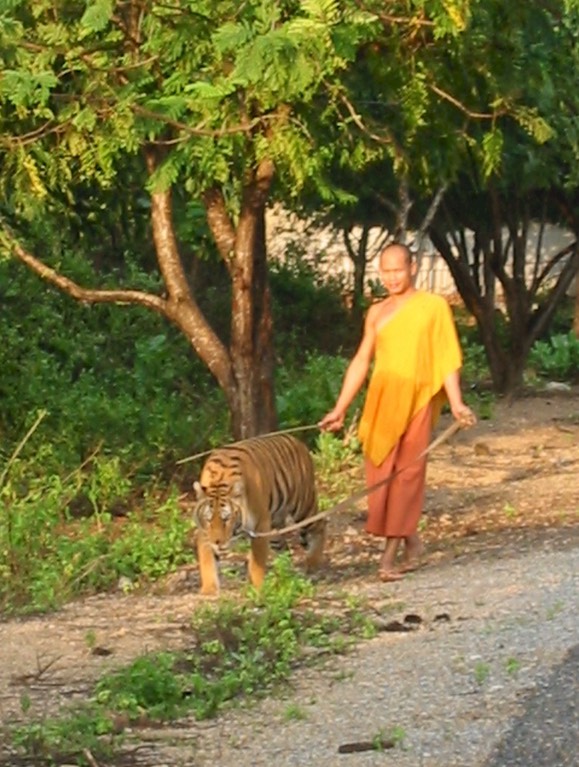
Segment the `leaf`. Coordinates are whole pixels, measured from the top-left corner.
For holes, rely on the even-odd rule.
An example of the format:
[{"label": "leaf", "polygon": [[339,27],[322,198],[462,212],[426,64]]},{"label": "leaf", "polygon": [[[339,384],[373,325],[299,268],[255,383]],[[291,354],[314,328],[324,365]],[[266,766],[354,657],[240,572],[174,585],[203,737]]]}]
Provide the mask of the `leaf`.
[{"label": "leaf", "polygon": [[188,95],[191,95],[200,101],[205,101],[209,102],[213,101],[219,102],[235,91],[235,87],[234,83],[226,83],[222,82],[217,84],[201,81],[189,84],[184,90]]},{"label": "leaf", "polygon": [[86,10],[81,18],[80,23],[81,27],[84,27],[86,31],[83,37],[93,32],[100,32],[107,26],[111,18],[113,9],[113,4],[112,0],[97,0],[92,4],[87,6]]},{"label": "leaf", "polygon": [[0,80],[0,95],[5,95],[8,101],[16,106],[32,106],[46,103],[50,94],[50,89],[57,84],[57,79],[53,73],[48,71],[31,74],[23,70],[5,70]]},{"label": "leaf", "polygon": [[339,8],[336,0],[302,0],[301,5],[302,10],[310,17],[326,24],[334,23],[339,17]]},{"label": "leaf", "polygon": [[218,51],[224,53],[236,50],[246,45],[253,37],[251,30],[248,26],[242,24],[226,23],[213,35],[213,42]]},{"label": "leaf", "polygon": [[496,127],[485,135],[482,142],[482,164],[484,177],[488,178],[500,167],[504,139],[502,131]]},{"label": "leaf", "polygon": [[537,110],[521,106],[513,109],[513,114],[519,125],[540,144],[542,144],[551,139],[554,135],[554,131],[544,118],[539,115]]}]

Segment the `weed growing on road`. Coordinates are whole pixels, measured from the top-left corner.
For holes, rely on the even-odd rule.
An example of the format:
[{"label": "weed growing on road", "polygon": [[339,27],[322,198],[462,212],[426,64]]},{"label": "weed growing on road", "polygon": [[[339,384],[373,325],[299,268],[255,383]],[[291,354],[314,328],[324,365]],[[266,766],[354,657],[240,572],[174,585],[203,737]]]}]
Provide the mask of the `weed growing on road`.
[{"label": "weed growing on road", "polygon": [[518,513],[516,508],[511,504],[508,502],[504,504],[503,511],[503,512],[508,519],[512,519],[516,517]]},{"label": "weed growing on road", "polygon": [[547,611],[546,616],[547,620],[553,620],[564,608],[564,603],[558,599]]},{"label": "weed growing on road", "polygon": [[511,675],[515,675],[519,670],[521,666],[521,661],[514,657],[511,657],[507,659],[505,666],[506,672]]},{"label": "weed growing on road", "polygon": [[490,674],[490,668],[489,664],[483,661],[478,661],[475,665],[474,671],[475,679],[478,685],[482,685],[486,681]]},{"label": "weed growing on road", "polygon": [[307,719],[307,713],[304,708],[295,703],[290,703],[286,708],[283,714],[283,719],[285,722],[296,721],[302,721]]}]

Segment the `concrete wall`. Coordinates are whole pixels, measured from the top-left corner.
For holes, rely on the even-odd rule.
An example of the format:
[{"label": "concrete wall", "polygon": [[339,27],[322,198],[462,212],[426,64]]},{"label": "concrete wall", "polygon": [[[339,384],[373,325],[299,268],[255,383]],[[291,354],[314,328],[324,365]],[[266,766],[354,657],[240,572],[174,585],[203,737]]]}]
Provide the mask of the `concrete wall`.
[{"label": "concrete wall", "polygon": [[[308,259],[317,264],[322,272],[342,275],[348,287],[352,287],[353,265],[347,254],[341,231],[329,227],[321,228],[277,208],[268,212],[267,225],[269,256],[283,260],[288,248],[303,252]],[[417,287],[448,296],[456,294],[456,287],[447,265],[427,238],[423,245],[419,272],[417,278]],[[554,255],[573,242],[574,238],[570,231],[554,226],[546,226],[543,236],[540,264],[545,264]],[[378,280],[378,255],[388,238],[388,233],[377,227],[370,231],[367,253],[372,257],[367,268],[366,280],[368,287],[371,281]],[[527,278],[529,282],[532,278],[540,226],[532,223],[529,235]],[[552,274],[555,278],[563,264],[559,263]],[[353,239],[360,236],[361,230],[353,230]],[[573,296],[577,286],[575,281],[570,290]],[[505,241],[508,235],[504,232]]]}]

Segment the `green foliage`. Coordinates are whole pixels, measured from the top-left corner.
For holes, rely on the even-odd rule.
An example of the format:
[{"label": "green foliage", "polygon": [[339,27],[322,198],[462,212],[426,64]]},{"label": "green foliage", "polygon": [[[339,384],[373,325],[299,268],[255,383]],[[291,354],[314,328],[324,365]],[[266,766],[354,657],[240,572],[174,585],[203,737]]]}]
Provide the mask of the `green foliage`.
[{"label": "green foliage", "polygon": [[[192,522],[183,515],[174,495],[162,496],[159,491],[139,500],[140,509],[129,511],[121,519],[111,513],[117,507],[133,506],[136,501],[128,499],[135,491],[116,460],[99,460],[95,468],[80,469],[65,479],[52,475],[30,478],[21,473],[22,466],[15,464],[0,490],[0,611],[5,612],[43,611],[54,608],[75,597],[114,588],[122,575],[136,587],[159,577],[193,558],[189,543]],[[74,518],[77,513],[84,514],[92,510],[98,512],[90,517]]]},{"label": "green foliage", "polygon": [[520,669],[522,665],[521,661],[515,657],[509,657],[505,663],[505,669],[508,675],[516,675]]},{"label": "green foliage", "polygon": [[344,358],[325,355],[309,355],[302,366],[283,367],[277,371],[276,386],[277,393],[276,402],[280,424],[285,428],[316,424],[327,411],[332,407],[339,392],[347,362]]},{"label": "green foliage", "polygon": [[343,349],[350,349],[358,342],[359,328],[354,326],[344,303],[344,286],[338,277],[329,278],[324,275],[324,258],[320,258],[316,264],[306,262],[302,250],[295,248],[288,251],[283,262],[276,262],[271,265],[270,277],[273,301],[273,312],[277,352],[286,364],[303,361],[309,352],[335,354]]},{"label": "green foliage", "polygon": [[100,680],[96,685],[94,699],[97,704],[106,710],[125,714],[134,720],[143,715],[158,720],[174,718],[184,710],[183,700],[185,691],[183,681],[175,672],[175,656],[167,651],[152,655],[140,657],[128,666]]},{"label": "green foliage", "polygon": [[57,763],[72,763],[81,767],[89,767],[91,762],[86,757],[87,752],[93,757],[92,764],[96,758],[108,761],[113,756],[115,748],[122,741],[122,736],[115,734],[112,718],[105,711],[92,706],[77,708],[66,717],[49,719],[17,728],[13,733],[13,743],[16,748],[30,757],[38,765],[51,765]]},{"label": "green foliage", "polygon": [[65,753],[69,760],[88,747],[95,758],[104,756],[103,746],[113,747],[115,742],[110,736],[116,722],[138,723],[173,719],[191,711],[199,720],[214,716],[231,701],[265,694],[288,678],[297,663],[307,663],[302,651],[309,645],[332,649],[332,633],[339,632],[350,639],[339,644],[345,649],[358,637],[369,636],[365,622],[356,610],[328,617],[303,606],[304,600],[311,601],[314,594],[312,583],[294,571],[288,556],[282,554],[274,562],[260,593],[250,589],[243,600],[224,600],[198,608],[192,616],[192,646],[184,652],[173,653],[165,652],[139,657],[127,666],[106,675],[97,682],[92,698],[88,704],[65,711],[60,717],[21,727],[15,734],[15,744],[29,756],[41,756],[62,761]]},{"label": "green foliage", "polygon": [[481,660],[476,662],[474,669],[474,676],[476,681],[478,685],[482,685],[488,678],[490,674],[491,669],[489,664]]},{"label": "green foliage", "polygon": [[[49,412],[35,441],[35,451],[43,453],[42,472],[72,470],[101,444],[106,453],[122,454],[124,463],[139,466],[139,472],[145,476],[175,458],[206,447],[208,432],[227,431],[227,413],[211,379],[182,336],[159,317],[143,309],[119,307],[113,305],[83,306],[45,287],[43,283],[13,262],[0,262],[0,300],[3,310],[0,320],[3,342],[0,352],[0,400],[0,423],[6,445],[20,437],[31,412],[42,407]],[[90,281],[95,275],[88,265],[72,259],[67,267],[73,276],[82,268]],[[144,285],[152,279],[136,268],[129,278]]]},{"label": "green foliage", "polygon": [[[93,181],[104,188],[114,185],[116,175],[149,141],[160,140],[166,149],[165,160],[151,182],[161,188],[186,186],[190,192],[201,192],[216,181],[228,186],[228,195],[236,197],[246,164],[252,165],[256,157],[273,156],[285,172],[299,172],[293,182],[298,186],[319,174],[324,151],[317,152],[311,138],[316,123],[324,122],[328,114],[313,108],[306,123],[287,121],[290,110],[307,107],[320,95],[329,104],[342,71],[354,61],[359,47],[375,23],[371,14],[348,10],[332,0],[280,4],[268,0],[259,3],[203,2],[191,13],[185,8],[153,2],[141,11],[136,29],[121,2],[99,0],[75,6],[58,1],[55,8],[39,3],[31,15],[19,3],[5,8],[2,21],[0,67],[6,74],[0,92],[2,134],[13,138],[3,142],[4,164],[0,185],[14,210],[29,217],[51,204],[47,191],[70,193],[79,181]],[[254,143],[243,124],[249,114],[254,121]],[[302,166],[290,160],[299,144]]]},{"label": "green foliage", "polygon": [[579,340],[572,331],[567,334],[555,334],[548,340],[535,342],[529,355],[529,364],[536,374],[540,376],[573,381],[579,378]]},{"label": "green foliage", "polygon": [[489,380],[490,375],[484,346],[476,340],[463,333],[460,338],[463,355],[463,367],[461,372],[461,376],[465,385],[468,386],[483,381]]}]

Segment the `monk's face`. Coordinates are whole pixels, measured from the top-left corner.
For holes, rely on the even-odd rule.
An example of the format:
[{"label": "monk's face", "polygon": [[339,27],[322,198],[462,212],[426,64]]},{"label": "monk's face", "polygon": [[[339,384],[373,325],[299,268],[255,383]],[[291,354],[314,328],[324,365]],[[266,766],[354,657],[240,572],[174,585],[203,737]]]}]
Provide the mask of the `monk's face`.
[{"label": "monk's face", "polygon": [[390,295],[403,295],[413,288],[413,280],[416,270],[416,266],[414,261],[410,259],[406,250],[398,246],[390,246],[383,251],[380,260],[380,275],[384,286]]}]

